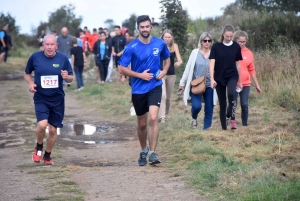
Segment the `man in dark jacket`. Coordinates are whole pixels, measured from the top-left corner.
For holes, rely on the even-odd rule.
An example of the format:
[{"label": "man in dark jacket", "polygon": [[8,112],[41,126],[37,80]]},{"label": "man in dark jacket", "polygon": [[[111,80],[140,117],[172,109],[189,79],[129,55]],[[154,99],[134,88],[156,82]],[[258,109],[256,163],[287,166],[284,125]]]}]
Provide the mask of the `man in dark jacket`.
[{"label": "man in dark jacket", "polygon": [[[115,61],[116,68],[117,66],[118,68],[118,62],[121,57],[123,53],[123,51],[126,45],[126,38],[121,34],[120,30],[120,26],[114,26],[114,30],[116,35],[112,38],[112,53],[114,57]],[[118,81],[121,78],[119,72],[118,74]]]}]

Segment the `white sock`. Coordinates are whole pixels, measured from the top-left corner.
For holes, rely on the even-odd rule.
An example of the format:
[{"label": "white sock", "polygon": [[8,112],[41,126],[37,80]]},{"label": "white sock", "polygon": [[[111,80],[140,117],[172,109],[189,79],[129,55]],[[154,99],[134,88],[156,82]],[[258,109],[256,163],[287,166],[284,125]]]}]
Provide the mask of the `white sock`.
[{"label": "white sock", "polygon": [[149,151],[149,155],[150,155],[154,152],[156,151]]},{"label": "white sock", "polygon": [[148,150],[148,148],[147,145],[145,149],[141,149],[140,152],[147,152]]}]

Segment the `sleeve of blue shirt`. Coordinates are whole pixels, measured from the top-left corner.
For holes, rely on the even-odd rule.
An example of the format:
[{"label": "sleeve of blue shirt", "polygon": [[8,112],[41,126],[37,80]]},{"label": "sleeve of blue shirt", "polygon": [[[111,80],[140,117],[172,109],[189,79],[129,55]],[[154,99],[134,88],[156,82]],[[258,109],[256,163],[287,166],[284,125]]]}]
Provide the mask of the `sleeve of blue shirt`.
[{"label": "sleeve of blue shirt", "polygon": [[162,59],[164,60],[170,57],[170,54],[166,44],[164,42],[164,45],[162,49],[161,56]]},{"label": "sleeve of blue shirt", "polygon": [[34,69],[33,64],[33,56],[30,56],[29,60],[28,61],[25,69],[25,73],[27,74],[31,74]]},{"label": "sleeve of blue shirt", "polygon": [[129,63],[130,64],[132,57],[132,48],[130,48],[126,47],[124,50],[124,51],[121,58],[119,59],[118,64],[124,67],[128,67]]},{"label": "sleeve of blue shirt", "polygon": [[0,39],[3,39],[5,35],[4,31],[1,31],[0,34]]}]

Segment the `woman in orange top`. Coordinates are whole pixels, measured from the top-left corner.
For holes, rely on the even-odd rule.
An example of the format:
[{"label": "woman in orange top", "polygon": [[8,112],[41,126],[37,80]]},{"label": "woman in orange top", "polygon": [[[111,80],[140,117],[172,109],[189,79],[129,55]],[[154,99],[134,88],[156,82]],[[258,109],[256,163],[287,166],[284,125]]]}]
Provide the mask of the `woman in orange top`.
[{"label": "woman in orange top", "polygon": [[[240,46],[243,59],[239,61],[240,65],[240,76],[241,76],[240,80],[242,83],[242,87],[243,85],[242,91],[239,92],[239,89],[237,89],[236,97],[236,101],[239,93],[240,97],[240,101],[242,113],[241,112],[242,123],[243,127],[248,125],[248,102],[250,90],[251,81],[250,78],[251,77],[255,85],[257,93],[261,95],[261,90],[257,80],[255,72],[254,59],[252,52],[245,46],[248,39],[248,35],[246,32],[242,31],[236,31],[233,37],[233,40],[237,42]],[[236,129],[235,116],[231,118],[230,124],[232,129]]]}]

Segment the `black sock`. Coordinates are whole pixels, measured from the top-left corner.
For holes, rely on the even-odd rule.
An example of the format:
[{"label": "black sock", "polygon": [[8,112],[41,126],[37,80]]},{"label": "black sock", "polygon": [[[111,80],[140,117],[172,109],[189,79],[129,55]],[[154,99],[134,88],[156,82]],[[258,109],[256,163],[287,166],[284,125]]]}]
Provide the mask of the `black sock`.
[{"label": "black sock", "polygon": [[36,147],[38,150],[42,150],[43,148],[43,143],[41,144],[37,143]]},{"label": "black sock", "polygon": [[44,156],[45,159],[50,159],[50,156],[51,152],[49,152],[45,151]]}]

